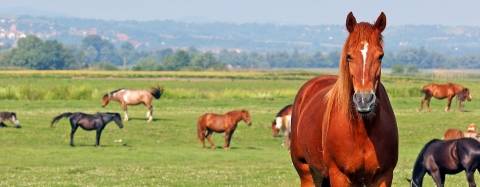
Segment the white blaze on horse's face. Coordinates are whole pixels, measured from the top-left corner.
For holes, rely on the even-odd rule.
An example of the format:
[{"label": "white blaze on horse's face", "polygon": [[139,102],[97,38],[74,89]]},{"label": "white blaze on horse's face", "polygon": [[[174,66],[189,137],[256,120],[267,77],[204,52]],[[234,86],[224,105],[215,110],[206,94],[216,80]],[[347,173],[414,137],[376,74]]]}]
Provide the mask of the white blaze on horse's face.
[{"label": "white blaze on horse's face", "polygon": [[365,68],[367,56],[368,48],[368,42],[363,42],[364,44],[362,51],[361,49],[360,51],[362,55],[363,64],[362,71],[362,85],[365,85]]}]

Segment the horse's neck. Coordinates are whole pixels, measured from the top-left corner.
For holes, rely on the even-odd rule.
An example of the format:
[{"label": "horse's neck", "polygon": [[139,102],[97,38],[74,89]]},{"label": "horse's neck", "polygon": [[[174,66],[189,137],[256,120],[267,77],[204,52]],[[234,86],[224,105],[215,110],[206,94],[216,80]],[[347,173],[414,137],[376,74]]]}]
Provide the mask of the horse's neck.
[{"label": "horse's neck", "polygon": [[242,119],[242,115],[237,113],[232,113],[234,114],[230,115],[230,117],[234,124],[235,124],[239,123]]}]

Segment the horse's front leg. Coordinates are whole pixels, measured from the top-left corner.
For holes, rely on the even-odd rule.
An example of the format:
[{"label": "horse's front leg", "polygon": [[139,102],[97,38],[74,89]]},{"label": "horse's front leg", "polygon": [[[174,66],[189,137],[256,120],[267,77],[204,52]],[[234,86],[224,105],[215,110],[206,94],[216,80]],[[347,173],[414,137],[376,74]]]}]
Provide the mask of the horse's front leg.
[{"label": "horse's front leg", "polygon": [[464,112],[464,102],[459,99],[458,104],[458,108],[460,112]]},{"label": "horse's front leg", "polygon": [[230,147],[231,139],[234,133],[235,129],[233,129],[231,130],[225,131],[225,140],[224,149],[230,149]]},{"label": "horse's front leg", "polygon": [[100,146],[100,141],[101,135],[103,128],[104,127],[101,127],[97,129],[96,132],[96,142],[95,146],[98,146],[96,147]]},{"label": "horse's front leg", "polygon": [[471,171],[466,171],[466,175],[468,183],[469,183],[469,187],[476,187],[476,184],[474,178],[474,174],[475,170]]},{"label": "horse's front leg", "polygon": [[127,104],[122,103],[122,108],[124,111],[124,121],[128,121],[129,119],[127,111]]},{"label": "horse's front leg", "polygon": [[148,105],[147,108],[148,110],[146,116],[148,120],[147,121],[147,122],[151,122],[153,119],[153,107],[152,105]]},{"label": "horse's front leg", "polygon": [[336,167],[333,167],[329,169],[329,178],[331,186],[340,187],[347,187],[352,186],[352,185],[348,177],[343,173]]},{"label": "horse's front leg", "polygon": [[368,185],[366,186],[385,187],[390,187],[392,183],[393,175],[393,169],[389,171],[388,171],[376,179],[376,181],[374,181],[372,185]]}]

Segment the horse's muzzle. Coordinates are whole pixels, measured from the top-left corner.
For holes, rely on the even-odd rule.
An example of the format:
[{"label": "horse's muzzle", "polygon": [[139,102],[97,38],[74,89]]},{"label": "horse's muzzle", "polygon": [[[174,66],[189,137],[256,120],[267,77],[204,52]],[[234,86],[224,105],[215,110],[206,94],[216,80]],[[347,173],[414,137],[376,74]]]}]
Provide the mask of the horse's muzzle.
[{"label": "horse's muzzle", "polygon": [[355,92],[353,96],[353,101],[355,105],[356,110],[360,113],[367,113],[372,112],[375,107],[376,98],[375,93],[371,91],[372,92]]}]

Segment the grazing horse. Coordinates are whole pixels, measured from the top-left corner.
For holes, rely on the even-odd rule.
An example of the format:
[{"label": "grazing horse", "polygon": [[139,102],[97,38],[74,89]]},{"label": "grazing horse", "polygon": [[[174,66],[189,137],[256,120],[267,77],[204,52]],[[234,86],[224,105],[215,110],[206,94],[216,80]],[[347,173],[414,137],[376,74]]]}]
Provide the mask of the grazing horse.
[{"label": "grazing horse", "polygon": [[277,113],[275,117],[277,117],[272,122],[271,129],[272,127],[272,137],[276,137],[280,135],[280,131],[282,131],[284,135],[284,141],[283,146],[289,148],[290,146],[290,142],[291,122],[292,104],[291,104],[284,107]]},{"label": "grazing horse", "polygon": [[242,120],[250,126],[251,126],[251,118],[249,112],[246,110],[239,110],[235,111],[231,111],[224,114],[207,113],[200,116],[197,122],[197,135],[203,146],[205,149],[205,137],[210,142],[212,150],[216,148],[211,138],[213,132],[221,133],[225,132],[225,143],[223,147],[225,149],[229,149],[231,139],[236,128],[238,123]]},{"label": "grazing horse", "polygon": [[110,100],[116,101],[120,103],[125,115],[124,121],[129,121],[127,110],[127,105],[135,105],[142,104],[147,107],[148,111],[146,114],[149,123],[153,120],[153,107],[152,102],[153,98],[159,99],[164,92],[164,88],[157,87],[149,90],[141,90],[119,89],[115,90],[108,93],[103,96],[102,101],[102,107],[107,106]]},{"label": "grazing horse", "polygon": [[448,140],[464,138],[464,134],[461,130],[457,129],[447,129],[444,134],[443,140],[444,138],[444,140]]},{"label": "grazing horse", "polygon": [[430,102],[432,97],[439,99],[443,99],[447,98],[447,105],[444,112],[448,112],[450,110],[452,99],[457,95],[458,105],[459,111],[463,111],[465,101],[471,101],[472,97],[469,89],[462,86],[458,84],[451,83],[441,84],[436,84],[432,83],[424,86],[421,91],[424,95],[424,98],[422,99],[420,107],[417,111],[422,111],[425,104],[428,111],[431,111],[430,106]]},{"label": "grazing horse", "polygon": [[16,128],[21,128],[20,123],[16,115],[16,113],[12,112],[0,112],[0,128],[3,128],[7,126],[4,123],[4,121],[9,121],[14,124]]},{"label": "grazing horse", "polygon": [[427,173],[431,175],[437,187],[443,187],[444,185],[446,174],[456,174],[462,171],[466,171],[467,180],[470,187],[475,187],[474,174],[475,171],[480,171],[480,143],[472,138],[460,138],[462,139],[449,140],[445,141],[436,139],[432,140],[426,144],[420,152],[413,168],[412,177],[410,182],[412,187],[422,187],[424,175]]},{"label": "grazing horse", "polygon": [[464,137],[473,138],[477,139],[478,141],[477,137],[478,135],[476,125],[473,123],[472,123],[468,125],[467,130],[468,131],[464,132]]},{"label": "grazing horse", "polygon": [[101,134],[103,130],[109,122],[114,121],[120,129],[124,127],[122,123],[120,113],[105,113],[87,114],[79,112],[74,113],[66,112],[68,113],[63,113],[53,118],[51,124],[52,128],[57,122],[63,118],[69,118],[70,123],[71,127],[70,140],[70,145],[74,147],[74,135],[78,127],[80,127],[85,130],[89,131],[96,130],[96,146],[100,146],[100,140]]},{"label": "grazing horse", "polygon": [[395,116],[386,91],[380,80],[383,51],[382,32],[386,26],[386,16],[382,12],[373,25],[365,22],[357,23],[351,11],[346,18],[346,27],[349,34],[341,53],[338,76],[320,76],[312,79],[301,87],[295,99],[292,114],[292,126],[290,151],[293,164],[300,178],[301,186],[391,186],[393,176],[393,172],[398,160],[398,133]]}]

